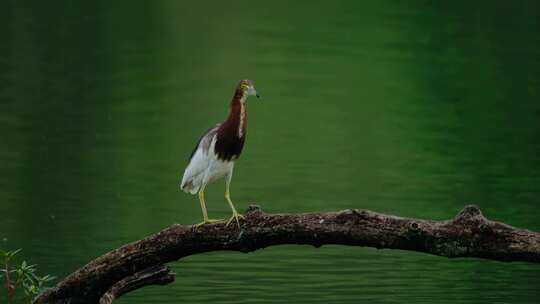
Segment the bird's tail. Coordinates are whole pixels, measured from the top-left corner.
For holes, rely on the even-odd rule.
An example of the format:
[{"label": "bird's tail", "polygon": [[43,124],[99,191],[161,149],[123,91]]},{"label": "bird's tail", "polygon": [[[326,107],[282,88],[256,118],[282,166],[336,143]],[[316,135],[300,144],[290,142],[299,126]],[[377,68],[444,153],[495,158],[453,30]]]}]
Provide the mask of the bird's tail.
[{"label": "bird's tail", "polygon": [[195,194],[199,191],[200,186],[198,185],[194,185],[193,180],[186,180],[188,181],[183,180],[180,186],[180,187],[184,192],[189,193],[194,195]]}]

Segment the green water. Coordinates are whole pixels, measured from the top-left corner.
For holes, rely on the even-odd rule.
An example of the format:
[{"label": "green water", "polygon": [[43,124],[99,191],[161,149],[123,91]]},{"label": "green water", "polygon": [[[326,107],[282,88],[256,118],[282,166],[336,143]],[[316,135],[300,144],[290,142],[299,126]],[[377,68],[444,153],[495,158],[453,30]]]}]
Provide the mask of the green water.
[{"label": "green water", "polygon": [[[410,217],[446,219],[454,216],[467,203],[479,204],[487,217],[536,231],[540,231],[540,5],[536,1],[509,2],[359,1],[224,1],[220,3],[165,1],[32,2],[3,0],[0,9],[0,248],[23,248],[22,254],[43,272],[62,277],[107,251],[176,223],[191,224],[202,220],[197,198],[179,191],[178,183],[192,148],[203,131],[225,117],[234,86],[241,77],[253,79],[263,98],[249,100],[249,129],[245,150],[235,169],[231,193],[239,211],[255,201],[268,212],[301,212],[364,208]],[[526,263],[503,263],[473,259],[451,260],[412,252],[333,246],[321,247],[277,246],[249,254],[216,252],[189,257],[171,265],[179,276],[170,286],[145,288],[119,299],[120,303],[538,303],[540,295],[540,266]],[[207,197],[210,216],[223,219],[231,214],[223,195],[224,181],[209,186]]]}]

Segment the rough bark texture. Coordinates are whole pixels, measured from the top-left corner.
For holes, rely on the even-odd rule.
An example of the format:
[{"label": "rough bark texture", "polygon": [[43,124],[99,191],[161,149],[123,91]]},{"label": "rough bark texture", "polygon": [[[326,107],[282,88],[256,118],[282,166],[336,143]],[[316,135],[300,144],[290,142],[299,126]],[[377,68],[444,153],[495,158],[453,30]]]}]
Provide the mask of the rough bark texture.
[{"label": "rough bark texture", "polygon": [[114,284],[100,299],[99,304],[109,304],[122,295],[131,291],[149,285],[165,285],[173,282],[175,278],[175,274],[166,266],[154,266],[156,267],[151,267],[126,278]]},{"label": "rough bark texture", "polygon": [[[160,267],[167,263],[198,253],[221,250],[248,252],[275,245],[286,244],[306,244],[318,247],[328,244],[334,244],[417,251],[451,258],[462,257],[474,257],[508,262],[513,261],[540,262],[540,233],[515,228],[505,224],[486,219],[476,206],[467,206],[452,220],[439,221],[405,218],[382,214],[366,210],[349,210],[325,213],[285,214],[266,214],[257,206],[250,206],[240,227],[218,223],[199,227],[179,225],[173,225],[155,234],[112,251],[96,259],[72,274],[36,299],[36,303],[100,303],[111,297],[111,301],[123,293],[150,284],[164,284],[174,281],[174,276]],[[148,269],[162,272],[149,279],[143,276]]]}]

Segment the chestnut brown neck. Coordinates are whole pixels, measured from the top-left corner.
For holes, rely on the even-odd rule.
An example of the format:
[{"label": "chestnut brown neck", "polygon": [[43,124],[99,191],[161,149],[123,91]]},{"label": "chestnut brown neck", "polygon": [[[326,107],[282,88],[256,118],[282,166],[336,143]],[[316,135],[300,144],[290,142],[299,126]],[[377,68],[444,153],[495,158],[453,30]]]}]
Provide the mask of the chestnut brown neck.
[{"label": "chestnut brown neck", "polygon": [[242,151],[245,139],[247,127],[247,113],[245,100],[241,100],[246,97],[241,91],[236,90],[230,105],[230,109],[228,117],[220,126],[217,133],[217,139],[215,147],[215,151],[219,159],[226,160],[237,159]]},{"label": "chestnut brown neck", "polygon": [[229,135],[233,133],[239,138],[244,138],[246,133],[247,127],[247,109],[245,101],[245,98],[247,98],[241,90],[237,89],[232,99],[230,106],[229,114],[227,119],[224,123],[224,125],[227,125]]}]

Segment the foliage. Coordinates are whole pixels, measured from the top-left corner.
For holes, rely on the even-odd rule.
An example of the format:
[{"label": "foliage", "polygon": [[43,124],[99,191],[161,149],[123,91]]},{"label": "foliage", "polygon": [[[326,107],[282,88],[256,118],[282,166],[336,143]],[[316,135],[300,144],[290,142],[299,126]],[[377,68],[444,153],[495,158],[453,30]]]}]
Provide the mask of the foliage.
[{"label": "foliage", "polygon": [[55,277],[48,275],[42,276],[38,276],[37,273],[36,265],[30,264],[23,260],[19,266],[15,265],[14,258],[22,249],[18,249],[13,251],[8,251],[0,250],[0,259],[1,263],[0,268],[0,278],[7,293],[8,304],[12,304],[16,291],[22,288],[24,294],[24,298],[27,303],[31,303],[33,298],[45,289],[45,283],[49,282],[55,279]]}]

